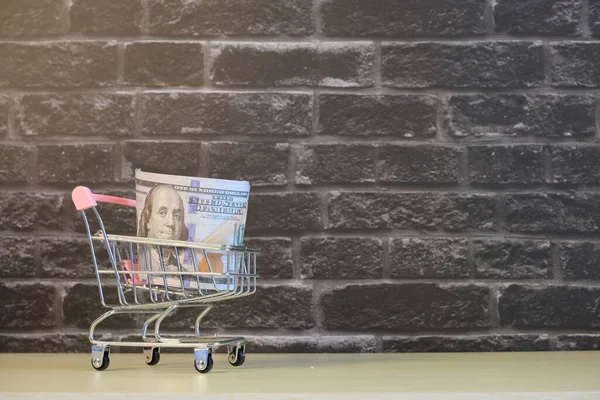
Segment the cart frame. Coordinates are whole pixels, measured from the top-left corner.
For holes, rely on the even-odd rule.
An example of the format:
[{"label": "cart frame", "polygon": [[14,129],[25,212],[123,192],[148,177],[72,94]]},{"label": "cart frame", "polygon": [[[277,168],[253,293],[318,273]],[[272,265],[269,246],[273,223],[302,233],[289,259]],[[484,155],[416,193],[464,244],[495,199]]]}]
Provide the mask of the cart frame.
[{"label": "cart frame", "polygon": [[[111,309],[90,323],[89,338],[92,348],[92,366],[97,370],[104,370],[110,365],[110,350],[112,346],[142,347],[147,365],[156,365],[160,359],[160,348],[194,348],[194,367],[199,372],[207,374],[213,367],[212,350],[220,346],[227,346],[228,360],[232,366],[241,366],[245,360],[245,337],[235,337],[203,336],[200,332],[200,323],[216,302],[251,295],[256,292],[256,256],[259,251],[242,246],[219,245],[108,234],[100,214],[96,208],[98,202],[109,203],[132,207],[136,206],[136,200],[93,193],[86,186],[78,186],[72,190],[72,199],[84,222],[89,242],[101,302],[103,306]],[[94,334],[98,325],[110,317],[123,314],[149,314],[143,324],[140,341],[107,341],[96,338]],[[194,337],[176,338],[161,335],[160,328],[163,321],[177,309],[191,307],[204,308],[195,319]],[[225,258],[223,271],[213,271],[209,256],[212,252]],[[92,235],[88,216],[89,211],[93,212],[100,229]],[[192,258],[193,271],[185,269],[181,262],[182,252]],[[166,265],[165,253],[172,254],[177,265]],[[201,271],[199,267],[199,257],[205,261],[209,271]],[[98,260],[103,252],[108,256],[108,263],[103,264]],[[116,294],[116,300],[109,299],[111,293]]]}]

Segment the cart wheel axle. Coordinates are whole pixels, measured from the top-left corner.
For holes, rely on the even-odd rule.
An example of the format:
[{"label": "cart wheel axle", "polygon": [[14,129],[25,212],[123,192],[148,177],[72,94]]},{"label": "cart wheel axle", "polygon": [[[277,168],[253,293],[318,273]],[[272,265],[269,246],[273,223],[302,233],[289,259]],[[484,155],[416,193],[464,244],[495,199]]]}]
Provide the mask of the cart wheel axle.
[{"label": "cart wheel axle", "polygon": [[94,369],[101,371],[107,369],[110,363],[110,359],[109,355],[110,351],[108,347],[92,346],[92,356],[91,363]]},{"label": "cart wheel axle", "polygon": [[198,372],[203,373],[208,373],[212,368],[214,363],[212,357],[212,353],[211,349],[195,349],[194,352],[195,354],[194,367]]},{"label": "cart wheel axle", "polygon": [[194,362],[194,366],[197,371],[201,373],[206,373],[210,372],[213,366],[214,362],[211,355],[209,355],[205,363],[202,359],[200,360],[195,360]]},{"label": "cart wheel axle", "polygon": [[228,359],[229,363],[233,366],[241,366],[245,361],[245,343],[239,343],[235,346],[228,346]]},{"label": "cart wheel axle", "polygon": [[159,363],[160,359],[160,347],[144,347],[143,351],[145,356],[145,361],[147,365],[155,365]]},{"label": "cart wheel axle", "polygon": [[245,361],[245,354],[243,351],[239,351],[237,357],[237,361],[234,353],[230,354],[229,357],[229,363],[233,366],[241,366]]}]

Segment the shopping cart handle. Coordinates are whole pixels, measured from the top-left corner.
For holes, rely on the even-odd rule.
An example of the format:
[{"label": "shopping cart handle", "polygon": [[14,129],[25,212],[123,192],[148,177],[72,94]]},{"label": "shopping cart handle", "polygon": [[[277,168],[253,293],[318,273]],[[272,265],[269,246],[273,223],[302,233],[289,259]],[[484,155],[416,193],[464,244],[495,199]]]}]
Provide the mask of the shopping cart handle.
[{"label": "shopping cart handle", "polygon": [[103,202],[135,207],[137,202],[134,200],[118,197],[91,193],[90,189],[84,186],[79,186],[72,190],[72,199],[77,210],[85,210],[97,206],[97,202]]}]

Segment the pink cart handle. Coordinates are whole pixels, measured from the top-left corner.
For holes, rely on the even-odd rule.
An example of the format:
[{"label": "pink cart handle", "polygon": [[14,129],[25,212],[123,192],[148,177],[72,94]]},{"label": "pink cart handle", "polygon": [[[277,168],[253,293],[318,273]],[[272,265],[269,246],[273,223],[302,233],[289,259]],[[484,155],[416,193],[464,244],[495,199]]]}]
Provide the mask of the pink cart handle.
[{"label": "pink cart handle", "polygon": [[110,203],[133,207],[137,206],[135,200],[118,197],[91,193],[93,192],[88,188],[83,186],[77,186],[72,192],[72,199],[77,210],[85,210],[96,206],[98,202]]}]

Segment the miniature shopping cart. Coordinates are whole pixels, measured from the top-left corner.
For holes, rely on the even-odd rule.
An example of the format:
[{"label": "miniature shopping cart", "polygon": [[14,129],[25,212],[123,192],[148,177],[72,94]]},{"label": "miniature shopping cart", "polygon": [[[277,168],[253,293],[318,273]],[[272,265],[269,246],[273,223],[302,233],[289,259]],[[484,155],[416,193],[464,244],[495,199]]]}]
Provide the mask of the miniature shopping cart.
[{"label": "miniature shopping cart", "polygon": [[[88,236],[102,305],[110,309],[95,320],[90,327],[89,339],[92,344],[92,366],[97,370],[105,370],[109,365],[110,346],[143,347],[146,363],[153,366],[159,362],[161,347],[184,348],[194,348],[194,368],[201,373],[208,373],[213,367],[212,349],[226,344],[229,363],[234,366],[241,366],[245,360],[245,341],[243,337],[201,336],[199,324],[205,315],[209,312],[214,302],[252,295],[256,289],[256,251],[245,247],[216,245],[108,234],[96,207],[97,201],[135,207],[137,201],[92,193],[87,187],[79,186],[72,191],[72,199],[77,209],[81,212]],[[149,314],[142,326],[141,341],[103,341],[94,337],[94,331],[99,324],[108,318],[120,314]],[[178,308],[195,307],[203,308],[195,320],[195,335],[190,338],[161,337],[160,327],[165,318]],[[99,228],[98,232],[92,235],[87,213],[93,213]],[[210,258],[215,254],[219,255],[223,269],[218,272]],[[187,256],[195,269],[185,269],[182,261]]]}]

